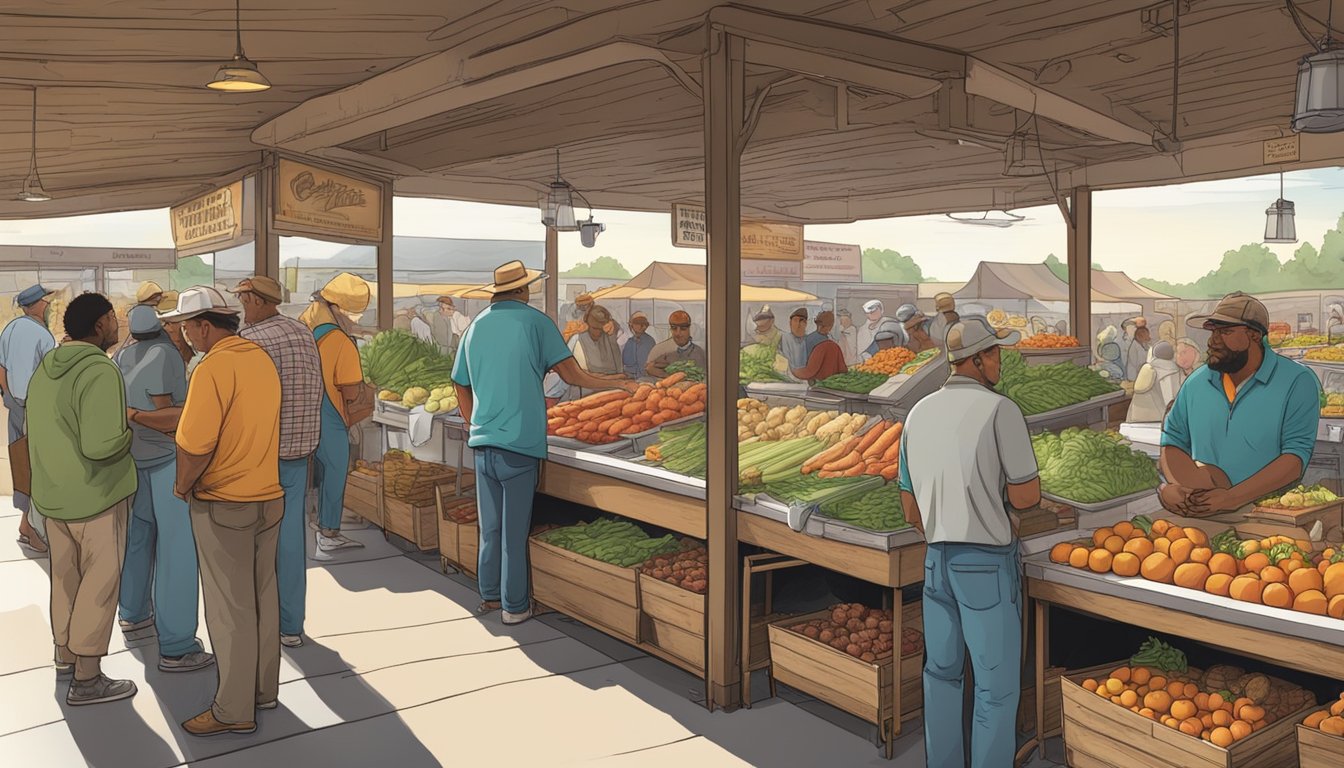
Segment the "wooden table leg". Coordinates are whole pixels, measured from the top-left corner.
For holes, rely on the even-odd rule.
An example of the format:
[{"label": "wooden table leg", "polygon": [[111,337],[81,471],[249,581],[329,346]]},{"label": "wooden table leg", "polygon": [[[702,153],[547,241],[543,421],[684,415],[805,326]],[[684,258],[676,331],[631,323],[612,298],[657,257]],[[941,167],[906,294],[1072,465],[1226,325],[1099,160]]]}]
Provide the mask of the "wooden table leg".
[{"label": "wooden table leg", "polygon": [[1035,620],[1035,705],[1036,737],[1041,755],[1044,756],[1046,739],[1045,706],[1046,684],[1046,671],[1048,659],[1048,622],[1047,605],[1039,600],[1033,601]]},{"label": "wooden table leg", "polygon": [[892,590],[893,665],[892,678],[892,703],[893,709],[892,724],[889,730],[887,754],[887,759],[891,759],[892,755],[891,743],[900,735],[902,728],[902,703],[901,699],[902,679],[902,670],[903,614],[902,591],[899,587]]},{"label": "wooden table leg", "polygon": [[742,594],[741,657],[740,662],[742,671],[741,684],[741,697],[744,708],[750,709],[752,704],[751,693],[752,662],[751,655],[751,598],[753,569],[749,557],[743,557]]}]

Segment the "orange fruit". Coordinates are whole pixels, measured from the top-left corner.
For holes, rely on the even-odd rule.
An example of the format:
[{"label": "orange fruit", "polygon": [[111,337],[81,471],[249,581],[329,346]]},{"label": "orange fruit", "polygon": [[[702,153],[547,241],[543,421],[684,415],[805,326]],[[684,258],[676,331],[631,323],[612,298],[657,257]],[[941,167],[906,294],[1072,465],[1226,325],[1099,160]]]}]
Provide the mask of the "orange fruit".
[{"label": "orange fruit", "polygon": [[1109,550],[1102,548],[1098,548],[1091,551],[1089,558],[1088,565],[1089,569],[1096,573],[1108,573],[1111,569],[1112,559],[1112,555]]},{"label": "orange fruit", "polygon": [[1264,585],[1261,598],[1264,605],[1279,608],[1291,608],[1294,601],[1294,596],[1291,590],[1286,584],[1278,582],[1272,582]]},{"label": "orange fruit", "polygon": [[1164,536],[1153,539],[1154,549],[1155,551],[1160,553],[1167,554],[1169,551],[1171,540]]},{"label": "orange fruit", "polygon": [[1207,546],[1209,539],[1206,533],[1201,529],[1194,527],[1184,527],[1183,531],[1186,537],[1193,541],[1197,547]]},{"label": "orange fruit", "polygon": [[1160,552],[1156,552],[1146,557],[1141,566],[1141,573],[1145,579],[1163,583],[1171,583],[1173,578],[1176,565],[1167,555]]},{"label": "orange fruit", "polygon": [[1145,538],[1139,538],[1127,541],[1123,549],[1124,552],[1133,554],[1138,557],[1141,561],[1154,551],[1153,542]]},{"label": "orange fruit", "polygon": [[1288,579],[1287,575],[1281,568],[1271,565],[1259,570],[1261,581],[1279,583],[1286,583]]},{"label": "orange fruit", "polygon": [[1123,682],[1115,678],[1108,678],[1105,683],[1105,687],[1108,693],[1113,696],[1116,696],[1125,690],[1125,686]]},{"label": "orange fruit", "polygon": [[1183,538],[1172,540],[1169,547],[1168,553],[1172,560],[1178,565],[1189,561],[1192,552],[1194,548],[1194,544],[1191,540]]},{"label": "orange fruit", "polygon": [[1202,724],[1197,718],[1185,719],[1180,723],[1179,730],[1190,736],[1199,737],[1202,731]]},{"label": "orange fruit", "polygon": [[1118,667],[1110,673],[1110,678],[1118,680],[1123,683],[1129,683],[1131,680],[1131,669],[1128,667]]},{"label": "orange fruit", "polygon": [[1255,577],[1244,575],[1235,578],[1231,583],[1229,591],[1230,596],[1234,599],[1252,603],[1260,603],[1262,599],[1262,594],[1265,584]]},{"label": "orange fruit", "polygon": [[1215,553],[1211,557],[1208,563],[1210,570],[1214,573],[1226,574],[1230,576],[1237,576],[1237,559],[1228,554],[1224,553]]},{"label": "orange fruit", "polygon": [[1304,563],[1299,558],[1296,552],[1293,557],[1280,561],[1279,566],[1285,573],[1290,575],[1294,572],[1305,567]]},{"label": "orange fruit", "polygon": [[1076,546],[1070,554],[1069,563],[1072,567],[1079,568],[1083,568],[1087,567],[1090,554],[1090,549],[1084,546]]},{"label": "orange fruit", "polygon": [[1185,531],[1182,527],[1173,524],[1169,526],[1165,534],[1166,537],[1173,542],[1178,540],[1187,539],[1188,537]]},{"label": "orange fruit", "polygon": [[1187,681],[1184,686],[1184,695],[1186,699],[1193,699],[1199,692],[1198,685]]},{"label": "orange fruit", "polygon": [[1138,712],[1138,707],[1136,706],[1139,700],[1135,691],[1131,690],[1126,690],[1120,695],[1121,705],[1134,708],[1134,711]]},{"label": "orange fruit", "polygon": [[1229,727],[1230,732],[1234,742],[1245,738],[1252,733],[1252,728],[1249,722],[1241,720],[1234,720]]},{"label": "orange fruit", "polygon": [[1171,526],[1170,522],[1164,519],[1161,519],[1154,521],[1151,528],[1152,534],[1156,536],[1163,536]]},{"label": "orange fruit", "polygon": [[1270,563],[1268,556],[1262,552],[1255,552],[1244,558],[1244,562],[1248,571],[1258,573],[1271,564]]},{"label": "orange fruit", "polygon": [[1136,529],[1131,532],[1127,538],[1128,540],[1145,539],[1147,538],[1143,531],[1140,529]]},{"label": "orange fruit", "polygon": [[1173,701],[1184,697],[1185,683],[1178,680],[1169,681],[1166,691],[1171,697]]},{"label": "orange fruit", "polygon": [[1113,535],[1108,537],[1102,544],[1102,547],[1113,554],[1123,551],[1125,540],[1121,536]]},{"label": "orange fruit", "polygon": [[1096,692],[1099,686],[1098,680],[1087,678],[1082,683],[1082,687],[1089,692]]},{"label": "orange fruit", "polygon": [[1324,581],[1322,576],[1318,571],[1308,568],[1300,568],[1289,574],[1288,585],[1298,594],[1309,591],[1315,591],[1324,592]]},{"label": "orange fruit", "polygon": [[1165,690],[1154,690],[1145,696],[1143,703],[1145,707],[1153,710],[1154,712],[1165,715],[1170,709],[1172,702],[1170,695]]},{"label": "orange fruit", "polygon": [[1216,727],[1210,732],[1209,741],[1218,747],[1225,748],[1230,747],[1234,740],[1232,733],[1227,727]]},{"label": "orange fruit", "polygon": [[1333,618],[1340,619],[1344,619],[1344,595],[1338,595],[1334,597],[1328,598],[1327,615]]},{"label": "orange fruit", "polygon": [[1323,576],[1326,572],[1331,564],[1328,559],[1322,559],[1317,565],[1317,569]]},{"label": "orange fruit", "polygon": [[1214,692],[1209,694],[1208,699],[1208,703],[1207,710],[1212,711],[1217,710],[1222,708],[1225,702],[1220,693]]},{"label": "orange fruit", "polygon": [[1214,727],[1211,713],[1206,713],[1200,716],[1201,722],[1206,730],[1210,729]]},{"label": "orange fruit", "polygon": [[1222,708],[1212,713],[1212,721],[1216,727],[1225,727],[1229,726],[1233,720],[1232,714]]},{"label": "orange fruit", "polygon": [[1190,561],[1200,563],[1206,564],[1211,560],[1213,553],[1211,549],[1207,547],[1197,546],[1192,549],[1190,556]]},{"label": "orange fruit", "polygon": [[1142,686],[1147,685],[1151,678],[1151,671],[1146,667],[1140,666],[1132,668],[1131,675],[1131,680],[1134,684]]},{"label": "orange fruit", "polygon": [[1118,576],[1127,577],[1133,577],[1139,575],[1141,567],[1141,561],[1137,555],[1127,552],[1122,552],[1113,556],[1110,570]]},{"label": "orange fruit", "polygon": [[1297,592],[1292,606],[1294,610],[1323,616],[1328,615],[1328,602],[1323,593],[1315,589]]},{"label": "orange fruit", "polygon": [[1344,595],[1344,562],[1329,565],[1323,575],[1323,579],[1325,588],[1324,591],[1328,598],[1332,598],[1338,595]]},{"label": "orange fruit", "polygon": [[1329,717],[1329,714],[1327,710],[1321,710],[1308,715],[1306,719],[1303,721],[1303,725],[1309,728],[1318,728],[1322,721]]},{"label": "orange fruit", "polygon": [[1102,546],[1103,542],[1114,533],[1113,529],[1109,527],[1102,527],[1094,531],[1092,538],[1094,546],[1098,547]]},{"label": "orange fruit", "polygon": [[1188,562],[1178,565],[1174,572],[1173,583],[1177,586],[1198,590],[1202,590],[1211,574],[1207,566],[1199,563]]},{"label": "orange fruit", "polygon": [[1062,542],[1053,546],[1050,552],[1050,561],[1061,564],[1069,562],[1069,557],[1073,550],[1073,545],[1067,542]]},{"label": "orange fruit", "polygon": [[1198,711],[1193,701],[1186,699],[1179,699],[1172,703],[1170,711],[1171,716],[1183,721],[1195,717]]},{"label": "orange fruit", "polygon": [[1121,521],[1113,526],[1113,533],[1123,539],[1127,539],[1131,533],[1135,530],[1135,526],[1129,521]]},{"label": "orange fruit", "polygon": [[1167,683],[1167,679],[1161,675],[1151,675],[1149,682],[1150,689],[1154,691],[1165,690]]},{"label": "orange fruit", "polygon": [[1157,714],[1151,709],[1146,707],[1140,708],[1139,714],[1144,717],[1155,720],[1157,719]]},{"label": "orange fruit", "polygon": [[1210,594],[1222,596],[1229,596],[1230,592],[1230,588],[1233,577],[1223,573],[1214,573],[1209,576],[1204,586],[1204,591]]},{"label": "orange fruit", "polygon": [[1205,692],[1198,692],[1193,700],[1198,710],[1203,711],[1208,709],[1209,694]]}]

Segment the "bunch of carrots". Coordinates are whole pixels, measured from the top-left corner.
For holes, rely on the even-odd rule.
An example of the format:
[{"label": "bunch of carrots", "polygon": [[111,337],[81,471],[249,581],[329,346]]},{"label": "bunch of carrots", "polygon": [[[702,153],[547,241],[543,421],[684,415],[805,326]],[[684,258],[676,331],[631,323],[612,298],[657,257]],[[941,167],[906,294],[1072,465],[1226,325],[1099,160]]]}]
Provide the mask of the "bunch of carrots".
[{"label": "bunch of carrots", "polygon": [[903,423],[883,420],[861,435],[854,437],[823,450],[806,461],[802,467],[802,474],[816,473],[819,478],[878,476],[889,482],[895,479],[899,470],[899,449]]},{"label": "bunch of carrots", "polygon": [[548,410],[548,434],[575,439],[592,444],[614,443],[622,435],[643,432],[670,421],[702,413],[706,404],[706,384],[686,382],[686,374],[679,372],[664,378],[655,385],[642,385],[634,395],[621,390],[603,392],[557,405]]}]

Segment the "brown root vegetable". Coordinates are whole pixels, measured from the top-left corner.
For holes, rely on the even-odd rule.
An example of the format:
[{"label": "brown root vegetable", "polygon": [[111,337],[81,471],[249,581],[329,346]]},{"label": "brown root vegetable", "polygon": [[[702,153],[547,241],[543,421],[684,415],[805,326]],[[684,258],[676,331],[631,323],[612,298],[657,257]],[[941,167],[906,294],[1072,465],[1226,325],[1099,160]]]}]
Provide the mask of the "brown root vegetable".
[{"label": "brown root vegetable", "polygon": [[813,639],[818,638],[819,634],[818,629],[814,626],[808,626],[804,628],[803,633],[806,637]]},{"label": "brown root vegetable", "polygon": [[855,657],[859,657],[863,652],[860,646],[857,644],[850,643],[845,649],[848,654]]},{"label": "brown root vegetable", "polygon": [[828,629],[822,629],[819,634],[818,639],[820,642],[830,644],[834,639],[834,634],[832,630]]},{"label": "brown root vegetable", "polygon": [[838,607],[833,609],[831,614],[831,618],[834,623],[840,625],[844,625],[848,618],[847,612],[843,609]]},{"label": "brown root vegetable", "polygon": [[850,618],[845,625],[846,629],[853,633],[861,630],[864,628],[863,622],[857,618]]},{"label": "brown root vegetable", "polygon": [[865,628],[870,629],[876,629],[880,627],[880,622],[878,618],[874,616],[870,616],[864,619]]},{"label": "brown root vegetable", "polygon": [[860,657],[861,660],[865,662],[872,663],[876,662],[876,655],[872,651],[868,652],[864,652]]}]

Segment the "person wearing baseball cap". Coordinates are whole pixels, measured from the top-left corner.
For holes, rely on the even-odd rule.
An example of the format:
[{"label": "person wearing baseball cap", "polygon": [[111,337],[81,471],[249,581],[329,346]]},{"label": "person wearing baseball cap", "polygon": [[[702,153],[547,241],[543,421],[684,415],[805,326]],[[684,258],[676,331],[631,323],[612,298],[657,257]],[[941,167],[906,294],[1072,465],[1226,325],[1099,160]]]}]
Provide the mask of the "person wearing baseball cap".
[{"label": "person wearing baseball cap", "polygon": [[775,324],[775,316],[769,305],[765,305],[754,314],[752,319],[755,325],[754,336],[756,343],[771,346],[778,346],[782,336],[780,329]]},{"label": "person wearing baseball cap", "polygon": [[191,346],[204,355],[193,374],[176,432],[177,460],[175,494],[188,502],[201,573],[207,623],[218,667],[218,687],[211,707],[182,724],[187,733],[198,736],[255,731],[257,709],[268,709],[278,698],[280,657],[279,605],[276,583],[277,547],[284,504],[279,472],[282,391],[279,374],[269,355],[258,344],[238,336],[239,314],[214,287],[196,286],[180,293],[177,309],[160,319],[180,321]]},{"label": "person wearing baseball cap", "polygon": [[[268,276],[258,275],[241,280],[231,291],[242,305],[244,320],[239,336],[261,347],[271,359],[280,377],[281,387],[279,474],[284,496],[284,510],[278,538],[277,578],[279,598],[281,644],[287,647],[301,646],[306,607],[305,504],[312,458],[321,437],[321,416],[325,394],[321,360],[313,335],[306,325],[278,312],[285,293],[280,284]],[[343,536],[314,551],[314,560],[331,560],[330,550],[349,548]]]},{"label": "person wearing baseball cap", "polygon": [[626,376],[632,379],[636,379],[644,375],[646,366],[650,356],[657,342],[652,336],[647,333],[650,323],[646,315],[642,312],[636,311],[630,317],[628,323],[631,333],[622,346],[622,360],[623,370]]},{"label": "person wearing baseball cap", "polygon": [[137,304],[155,307],[161,302],[164,297],[164,291],[155,281],[144,281],[139,286],[136,293],[136,300]]},{"label": "person wearing baseball cap", "polygon": [[[190,363],[196,353],[191,349],[182,332],[181,323],[172,321],[161,321],[165,333],[183,360],[184,365],[188,365],[188,380],[190,376]],[[164,293],[155,308],[160,316],[175,310],[180,295],[178,291],[170,290]]]},{"label": "person wearing baseball cap", "polygon": [[795,378],[815,384],[833,375],[845,373],[848,369],[844,359],[844,353],[839,343],[830,337],[834,324],[834,313],[828,310],[820,312],[815,319],[816,331],[808,337],[816,336],[819,340],[810,349],[807,366],[792,371]]},{"label": "person wearing baseball cap", "polygon": [[1237,292],[1224,296],[1211,313],[1188,318],[1187,325],[1209,332],[1207,364],[1195,370],[1182,386],[1164,422],[1161,444],[1161,465],[1166,482],[1158,491],[1164,508],[1178,514],[1200,516],[1241,509],[1256,500],[1300,482],[1313,453],[1318,426],[1321,390],[1317,377],[1310,369],[1273,351],[1268,342],[1269,315],[1263,303],[1248,294]]},{"label": "person wearing baseball cap", "polygon": [[438,311],[432,315],[432,338],[444,352],[454,354],[460,344],[461,338],[470,322],[469,318],[457,308],[453,297],[445,295],[438,296],[436,302]]},{"label": "person wearing baseball cap", "polygon": [[[56,346],[56,339],[48,328],[49,297],[55,293],[38,284],[27,288],[17,294],[15,301],[23,313],[8,323],[0,334],[0,395],[8,412],[8,442],[13,443],[25,434],[25,407],[29,382],[42,358]],[[24,547],[38,554],[47,552],[44,518],[32,510],[29,496],[15,490],[12,503],[20,513],[18,542]]]},{"label": "person wearing baseball cap", "polygon": [[670,337],[654,346],[645,370],[648,375],[660,379],[668,375],[667,366],[677,361],[688,361],[693,363],[703,371],[708,369],[706,350],[693,341],[691,331],[692,319],[688,313],[680,309],[670,314],[668,321],[670,332]]},{"label": "person wearing baseball cap", "polygon": [[[1033,507],[1040,503],[1040,480],[1028,430],[1021,408],[994,389],[1001,376],[1001,348],[1019,342],[1019,332],[993,329],[982,317],[967,317],[950,327],[945,340],[953,371],[943,388],[919,401],[908,415],[899,448],[899,487],[906,519],[924,534],[927,544],[923,605],[927,658],[924,668],[925,749],[951,765],[1011,765],[1016,749],[1016,717],[1021,686],[1020,671],[1022,604],[1022,577],[1017,538],[1008,513]],[[963,736],[964,664],[973,664],[975,690],[970,745]]]}]

